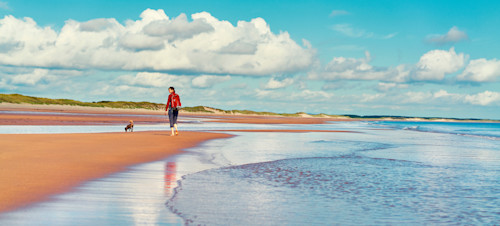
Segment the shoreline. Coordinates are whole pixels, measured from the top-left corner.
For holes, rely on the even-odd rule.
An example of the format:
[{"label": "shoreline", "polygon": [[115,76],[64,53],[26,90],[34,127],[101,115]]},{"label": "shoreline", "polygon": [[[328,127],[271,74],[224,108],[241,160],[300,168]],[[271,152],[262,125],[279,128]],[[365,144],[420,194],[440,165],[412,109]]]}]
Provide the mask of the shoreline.
[{"label": "shoreline", "polygon": [[[245,114],[238,113],[230,114],[216,111],[212,113],[200,112],[188,112],[181,110],[180,114],[186,116],[196,118],[209,118],[219,122],[234,123],[257,124],[323,124],[328,122],[343,121],[390,121],[413,122],[430,122],[487,123],[500,123],[500,120],[486,119],[474,120],[470,119],[434,118],[429,119],[418,117],[413,117],[397,118],[400,116],[392,116],[372,118],[367,117],[353,118],[342,116],[335,117],[327,116],[314,116],[310,115],[290,116],[273,115]],[[140,115],[139,120],[143,120],[147,123],[156,123],[166,120],[150,119],[153,117],[162,116],[165,111],[161,110],[137,109],[112,108],[106,107],[96,107],[68,105],[44,104],[10,103],[2,102],[0,105],[0,111],[13,112],[19,111],[36,112],[42,115],[44,111],[49,114],[60,113],[65,113],[107,115],[121,115],[125,114]],[[47,125],[42,123],[34,121],[25,122],[19,121],[7,125]],[[76,122],[69,122],[63,123],[70,125],[89,125],[88,119],[83,122],[76,120]],[[0,125],[5,125],[9,122],[2,117],[6,114],[0,114]]]},{"label": "shoreline", "polygon": [[[166,123],[168,117],[164,115],[166,111],[160,110],[132,109],[125,109],[103,108],[75,106],[61,105],[43,105],[21,104],[0,103],[0,110],[7,113],[0,113],[0,125],[119,125],[123,124],[125,126],[129,120],[133,120],[135,124],[151,124]],[[236,115],[212,113],[202,113],[184,112],[180,111],[180,119],[184,116],[194,118],[203,118],[213,122],[230,123],[257,124],[323,124],[332,121],[360,121],[356,120],[335,118],[298,117],[247,115]],[[37,112],[33,115],[29,112]]]},{"label": "shoreline", "polygon": [[143,163],[161,160],[173,155],[182,153],[184,149],[192,148],[212,139],[223,139],[233,137],[228,134],[208,132],[182,132],[180,136],[170,137],[168,131],[149,131],[148,132],[118,133],[56,134],[0,134],[0,164],[2,168],[0,172],[0,213],[23,208],[32,204],[48,200],[54,195],[70,191],[85,182],[104,177],[111,174],[124,171],[131,166]]},{"label": "shoreline", "polygon": [[[284,129],[283,130],[261,129],[246,130],[230,129],[211,130],[207,129],[206,132],[189,132],[181,131],[181,135],[177,137],[169,137],[169,131],[154,131],[127,133],[121,132],[106,133],[58,134],[0,134],[0,181],[0,213],[10,211],[28,206],[49,199],[54,195],[70,191],[85,182],[104,177],[122,171],[133,165],[165,159],[170,156],[182,153],[184,149],[190,148],[212,139],[222,139],[234,137],[227,132],[288,132],[295,133],[318,132],[334,132],[347,133],[352,131]],[[167,119],[164,115],[164,111],[158,111],[139,109],[115,109],[60,105],[0,104],[0,125],[121,125],[125,126],[131,118],[136,125],[166,123]],[[215,114],[211,113],[193,113],[181,112],[180,119],[182,124],[182,117],[199,118],[207,122],[262,124],[320,124],[338,121],[369,121],[365,119],[347,119],[304,117],[267,116]],[[393,121],[408,121],[406,120],[389,120]]]},{"label": "shoreline", "polygon": [[[191,132],[181,131],[180,136],[170,137],[168,131],[153,131],[126,133],[122,132],[102,133],[32,134],[0,134],[0,164],[2,168],[0,172],[0,213],[16,210],[37,203],[48,200],[55,195],[67,192],[88,181],[105,177],[111,174],[127,170],[130,166],[164,159],[170,156],[182,153],[184,149],[190,148],[212,139],[222,139],[234,137],[227,132],[236,132],[236,130],[228,130],[212,131],[208,130],[204,132]],[[166,123],[166,118],[163,111],[136,110],[130,109],[96,109],[92,107],[13,104],[2,103],[0,107],[0,125],[126,125],[131,118],[136,125]],[[254,116],[241,115],[235,116],[227,115],[181,113],[181,116],[199,118],[212,122],[236,123],[271,124],[319,124],[326,123],[326,119],[308,118]],[[267,130],[249,130],[248,132],[315,132],[317,131],[299,130],[273,131]],[[320,131],[324,132],[345,132],[343,131]]]}]

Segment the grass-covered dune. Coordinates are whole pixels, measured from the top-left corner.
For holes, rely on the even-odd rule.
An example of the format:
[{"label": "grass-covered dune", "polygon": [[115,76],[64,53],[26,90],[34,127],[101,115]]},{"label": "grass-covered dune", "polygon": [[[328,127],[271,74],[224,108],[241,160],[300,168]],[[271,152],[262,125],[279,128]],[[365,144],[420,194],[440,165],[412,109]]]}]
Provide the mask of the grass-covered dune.
[{"label": "grass-covered dune", "polygon": [[[122,109],[137,109],[160,110],[165,109],[165,104],[155,103],[143,101],[144,102],[116,101],[83,102],[69,99],[54,99],[21,95],[22,94],[0,94],[0,102],[21,104],[52,105],[66,105],[75,106],[98,107],[102,107]],[[192,107],[183,107],[181,111],[187,112],[210,113],[235,114],[250,115],[264,115],[287,116],[299,116],[306,113],[285,114],[281,114],[270,112],[259,112],[247,110],[225,110],[202,106],[196,106]]]}]

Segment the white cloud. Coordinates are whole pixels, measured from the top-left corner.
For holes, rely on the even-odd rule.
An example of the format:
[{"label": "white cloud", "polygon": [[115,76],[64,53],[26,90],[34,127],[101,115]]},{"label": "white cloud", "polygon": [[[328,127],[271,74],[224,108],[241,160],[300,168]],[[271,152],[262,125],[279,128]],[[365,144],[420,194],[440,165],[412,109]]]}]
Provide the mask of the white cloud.
[{"label": "white cloud", "polygon": [[347,11],[343,10],[332,10],[332,11],[329,16],[332,17],[340,16],[344,15],[348,15],[351,14]]},{"label": "white cloud", "polygon": [[[500,93],[489,91],[480,92],[482,93],[471,94],[449,93],[448,91],[440,89],[442,90],[432,92],[430,91],[411,91],[405,92],[395,95],[386,93],[368,94],[362,94],[357,97],[359,102],[368,102],[372,104],[387,104],[391,105],[408,104],[419,104],[431,106],[451,106],[467,104],[486,106],[496,105],[500,106]],[[355,97],[351,97],[352,99],[356,99]]]},{"label": "white cloud", "polygon": [[185,14],[181,14],[177,17],[170,21],[166,18],[162,18],[158,20],[153,21],[144,27],[144,32],[148,35],[161,37],[165,37],[169,40],[182,39],[188,39],[193,37],[199,34],[206,33],[214,31],[214,27],[208,23],[203,19],[196,19],[190,23]]},{"label": "white cloud", "polygon": [[187,76],[180,76],[162,73],[154,72],[139,72],[134,76],[126,75],[118,77],[116,80],[119,84],[125,84],[133,86],[152,87],[161,87],[166,88],[171,86],[176,87],[186,87],[190,83],[191,79]]},{"label": "white cloud", "polygon": [[278,89],[286,87],[291,85],[294,83],[294,79],[290,78],[286,78],[280,81],[281,80],[276,80],[275,78],[271,78],[264,86],[264,89]]},{"label": "white cloud", "polygon": [[433,105],[449,105],[466,103],[467,104],[486,106],[491,105],[496,105],[500,104],[500,93],[496,92],[486,91],[480,93],[472,94],[468,94],[450,93],[444,90],[440,90],[435,92],[408,92],[401,96],[403,97],[402,102],[409,103],[413,103],[428,104],[433,103]]},{"label": "white cloud", "polygon": [[34,69],[32,72],[24,74],[19,74],[11,77],[11,83],[15,85],[26,85],[33,86],[43,80],[49,80],[54,78],[54,76],[49,75],[49,70],[43,69]]},{"label": "white cloud", "polygon": [[500,94],[499,92],[485,91],[484,92],[472,95],[466,95],[465,98],[465,102],[468,103],[475,105],[479,105],[483,106],[495,104],[500,104]]},{"label": "white cloud", "polygon": [[322,69],[310,72],[308,76],[311,79],[334,80],[375,80],[396,83],[402,83],[414,81],[440,81],[444,80],[446,75],[454,73],[463,68],[469,56],[462,53],[457,54],[452,47],[449,51],[443,50],[433,50],[426,53],[420,58],[419,62],[414,65],[399,65],[393,68],[389,67],[375,67],[370,64],[371,57],[369,52],[365,52],[365,58],[361,58],[357,59],[353,58],[335,57]]},{"label": "white cloud", "polygon": [[426,41],[432,43],[440,45],[442,45],[450,43],[455,43],[461,41],[468,40],[469,38],[467,34],[463,31],[461,31],[455,26],[453,26],[446,34],[442,35],[429,35],[426,39]]},{"label": "white cloud", "polygon": [[190,22],[184,14],[171,19],[161,10],[146,9],[141,15],[139,20],[129,20],[124,25],[111,18],[100,18],[84,22],[68,20],[59,32],[49,27],[41,27],[31,18],[18,19],[12,16],[6,16],[0,20],[0,64],[16,66],[51,68],[86,69],[153,71],[159,72],[225,74],[264,75],[302,71],[308,69],[315,60],[316,52],[310,45],[301,46],[291,39],[287,32],[273,33],[266,22],[259,17],[248,21],[239,21],[235,27],[227,21],[217,19],[206,12],[192,14]]},{"label": "white cloud", "polygon": [[457,76],[458,80],[466,81],[483,82],[492,82],[497,81],[500,76],[500,61],[496,59],[488,60],[481,58],[482,59],[471,60],[467,66],[461,74]]},{"label": "white cloud", "polygon": [[439,81],[444,79],[446,74],[450,74],[456,72],[460,69],[463,68],[468,57],[462,53],[458,54],[455,51],[453,47],[449,51],[441,50],[433,50],[426,53],[421,57],[419,61],[416,65],[416,69],[412,77],[413,80],[422,81]]},{"label": "white cloud", "polygon": [[299,101],[301,102],[306,101],[309,103],[324,103],[330,101],[334,94],[329,92],[312,90],[307,89],[296,92],[290,92],[292,93],[278,91],[274,90],[266,90],[256,89],[255,92],[256,97],[260,99],[265,99],[270,102],[276,102],[274,101],[283,102]]},{"label": "white cloud", "polygon": [[363,94],[362,93],[360,102],[372,102],[380,99],[385,98],[386,95],[384,94],[380,94],[380,93],[378,94]]},{"label": "white cloud", "polygon": [[334,80],[375,80],[397,82],[402,82],[406,81],[409,74],[407,67],[403,65],[401,65],[395,68],[375,67],[370,64],[371,56],[367,50],[365,53],[365,58],[358,58],[360,59],[353,58],[335,57],[323,68],[318,71],[313,71],[308,74],[309,79]]},{"label": "white cloud", "polygon": [[407,84],[389,83],[380,82],[379,84],[378,82],[377,90],[385,92],[390,90],[397,89],[404,89],[408,88],[408,86]]},{"label": "white cloud", "polygon": [[232,78],[228,75],[224,76],[206,75],[202,75],[197,77],[192,80],[192,86],[198,88],[210,88],[217,84],[222,83],[231,79]]}]

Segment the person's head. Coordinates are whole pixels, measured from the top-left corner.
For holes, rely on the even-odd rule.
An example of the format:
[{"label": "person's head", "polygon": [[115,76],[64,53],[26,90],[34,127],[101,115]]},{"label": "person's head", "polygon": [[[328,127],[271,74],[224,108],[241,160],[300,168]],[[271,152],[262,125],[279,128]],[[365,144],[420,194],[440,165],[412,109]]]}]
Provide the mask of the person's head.
[{"label": "person's head", "polygon": [[169,93],[174,93],[175,92],[175,88],[173,87],[169,87]]}]

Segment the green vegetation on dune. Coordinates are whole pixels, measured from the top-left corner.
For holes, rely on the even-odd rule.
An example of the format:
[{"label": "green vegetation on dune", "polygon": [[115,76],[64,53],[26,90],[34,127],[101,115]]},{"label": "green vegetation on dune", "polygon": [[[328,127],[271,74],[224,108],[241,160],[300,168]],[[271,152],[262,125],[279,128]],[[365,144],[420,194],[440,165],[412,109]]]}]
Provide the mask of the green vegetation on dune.
[{"label": "green vegetation on dune", "polygon": [[209,111],[204,108],[206,107],[200,106],[195,106],[193,107],[184,107],[183,106],[182,111],[189,112],[193,112],[210,113],[214,113],[211,111]]},{"label": "green vegetation on dune", "polygon": [[138,102],[116,101],[109,101],[89,102],[85,102],[67,99],[55,99],[45,98],[26,96],[18,94],[0,94],[0,103],[4,102],[9,103],[15,103],[19,104],[21,103],[43,105],[65,105],[76,106],[99,107],[119,108],[130,109],[146,109],[155,110],[162,109],[166,106],[164,104],[160,104],[147,102]]}]

